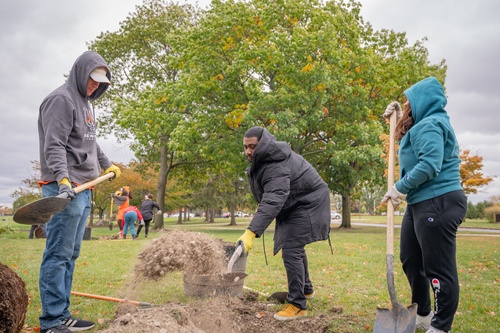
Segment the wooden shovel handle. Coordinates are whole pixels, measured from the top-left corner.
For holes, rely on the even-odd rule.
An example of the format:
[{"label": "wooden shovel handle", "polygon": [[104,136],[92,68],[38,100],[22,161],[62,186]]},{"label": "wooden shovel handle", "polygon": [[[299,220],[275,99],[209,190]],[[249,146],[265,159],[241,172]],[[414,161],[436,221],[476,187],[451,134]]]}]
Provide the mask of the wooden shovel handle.
[{"label": "wooden shovel handle", "polygon": [[[397,117],[396,112],[393,112],[389,118],[390,128],[390,139],[388,159],[388,191],[392,188],[394,184],[395,160],[395,133]],[[388,205],[387,210],[387,250],[386,254],[393,255],[394,253],[394,207],[390,198],[387,202]]]},{"label": "wooden shovel handle", "polygon": [[90,181],[78,186],[73,188],[74,192],[77,194],[85,190],[106,180],[114,177],[116,175],[112,172],[110,172],[106,174]]}]

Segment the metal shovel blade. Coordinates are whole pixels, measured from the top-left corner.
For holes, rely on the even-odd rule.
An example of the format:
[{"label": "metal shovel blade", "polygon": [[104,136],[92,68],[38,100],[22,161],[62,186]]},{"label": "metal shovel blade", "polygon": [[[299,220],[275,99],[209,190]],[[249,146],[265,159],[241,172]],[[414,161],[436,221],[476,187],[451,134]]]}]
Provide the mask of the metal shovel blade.
[{"label": "metal shovel blade", "polygon": [[13,217],[14,221],[21,224],[32,225],[42,224],[48,222],[53,215],[63,210],[67,206],[71,199],[64,197],[55,196],[53,197],[46,197],[25,205],[18,209],[15,213]]},{"label": "metal shovel blade", "polygon": [[413,333],[415,330],[417,308],[417,304],[413,304],[405,308],[400,303],[393,304],[393,309],[377,309],[376,318],[373,333]]},{"label": "metal shovel blade", "polygon": [[[41,224],[48,222],[54,214],[58,213],[66,207],[70,201],[67,193],[62,193],[57,196],[50,197],[46,197],[25,205],[16,211],[13,217],[14,221],[18,223],[30,225]],[[77,194],[98,184],[105,180],[115,178],[115,172],[111,172],[73,188],[74,193]]]},{"label": "metal shovel blade", "polygon": [[244,246],[242,243],[238,243],[234,252],[228,263],[227,270],[228,273],[232,273],[233,269],[233,267],[236,262],[241,256],[244,251]]}]

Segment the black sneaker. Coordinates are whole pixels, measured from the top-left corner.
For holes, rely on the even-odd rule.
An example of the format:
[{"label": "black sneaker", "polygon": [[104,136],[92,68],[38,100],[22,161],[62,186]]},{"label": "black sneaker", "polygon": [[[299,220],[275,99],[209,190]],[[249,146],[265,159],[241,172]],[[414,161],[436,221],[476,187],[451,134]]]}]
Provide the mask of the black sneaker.
[{"label": "black sneaker", "polygon": [[83,331],[88,330],[94,327],[95,325],[93,322],[85,320],[75,318],[72,316],[62,321],[64,326],[65,325],[71,332]]},{"label": "black sneaker", "polygon": [[72,332],[67,328],[68,327],[64,325],[61,325],[47,329],[42,329],[41,328],[40,333],[68,333]]}]

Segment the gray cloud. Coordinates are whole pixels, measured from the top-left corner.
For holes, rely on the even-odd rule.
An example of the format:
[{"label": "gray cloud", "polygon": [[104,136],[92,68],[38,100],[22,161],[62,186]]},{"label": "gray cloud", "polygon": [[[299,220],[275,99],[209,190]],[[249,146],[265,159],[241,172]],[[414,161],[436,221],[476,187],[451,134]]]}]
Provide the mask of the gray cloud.
[{"label": "gray cloud", "polygon": [[[87,49],[86,45],[102,32],[118,30],[119,25],[136,6],[142,4],[142,0],[76,0],[72,1],[58,0],[21,0],[4,2],[0,14],[0,74],[0,110],[2,117],[0,124],[0,148],[2,159],[0,166],[0,205],[12,203],[11,192],[21,186],[20,180],[31,177],[31,160],[38,160],[38,141],[36,124],[39,104],[47,94],[61,84],[76,58]],[[500,101],[498,90],[500,83],[500,44],[497,37],[500,33],[500,21],[496,18],[500,12],[500,2],[496,0],[458,1],[411,0],[403,2],[394,0],[362,0],[361,15],[377,29],[384,28],[406,33],[410,44],[427,37],[426,45],[432,64],[446,59],[448,70],[446,85],[449,102],[447,108],[462,148],[468,148],[484,157],[484,175],[494,176],[500,166],[500,137],[496,121],[498,117],[496,107]],[[118,143],[112,138],[102,138],[97,141],[113,161],[127,163],[132,156],[126,145]],[[500,180],[496,180],[481,193],[470,197],[473,202],[487,199],[490,195],[500,195]],[[201,0],[199,5],[206,6],[210,0]]]}]

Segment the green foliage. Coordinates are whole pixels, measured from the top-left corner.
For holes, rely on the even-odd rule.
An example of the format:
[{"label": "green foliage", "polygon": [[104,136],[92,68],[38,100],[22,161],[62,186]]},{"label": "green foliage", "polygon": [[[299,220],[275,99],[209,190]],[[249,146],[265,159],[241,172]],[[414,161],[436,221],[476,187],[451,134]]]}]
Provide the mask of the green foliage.
[{"label": "green foliage", "polygon": [[174,171],[176,179],[174,191],[183,192],[185,197],[206,187],[211,180],[214,193],[222,193],[243,177],[247,162],[242,153],[241,141],[245,130],[254,125],[263,125],[280,140],[288,142],[293,150],[305,156],[318,170],[334,193],[346,197],[355,194],[357,187],[383,184],[384,161],[381,134],[385,131],[381,117],[382,111],[391,100],[401,99],[404,89],[426,76],[433,75],[445,81],[446,63],[430,64],[424,39],[409,46],[404,34],[386,30],[376,31],[360,16],[361,5],[354,1],[293,0],[289,1],[213,1],[207,12],[188,5],[179,5],[159,0],[148,0],[123,22],[118,32],[101,34],[90,46],[101,54],[109,63],[113,73],[113,88],[101,102],[110,108],[101,122],[101,131],[113,130],[119,138],[135,138],[132,147],[139,160],[154,165],[159,171],[158,189],[166,189],[168,176]]},{"label": "green foliage", "polygon": [[488,207],[484,209],[484,215],[487,220],[491,223],[495,222],[494,217],[495,214],[500,214],[500,205],[496,205],[494,206]]},{"label": "green foliage", "polygon": [[11,225],[0,224],[0,234],[12,234],[17,233],[21,230],[19,228],[11,226]]}]

